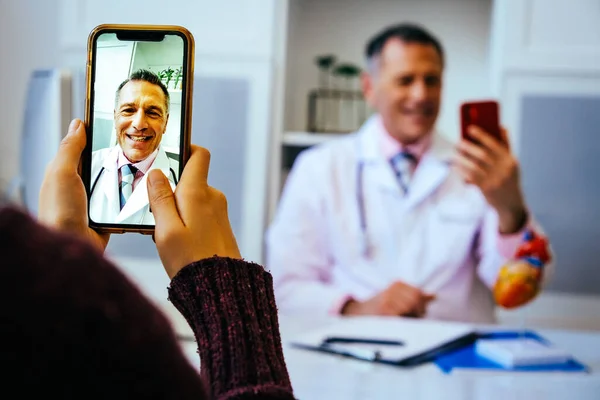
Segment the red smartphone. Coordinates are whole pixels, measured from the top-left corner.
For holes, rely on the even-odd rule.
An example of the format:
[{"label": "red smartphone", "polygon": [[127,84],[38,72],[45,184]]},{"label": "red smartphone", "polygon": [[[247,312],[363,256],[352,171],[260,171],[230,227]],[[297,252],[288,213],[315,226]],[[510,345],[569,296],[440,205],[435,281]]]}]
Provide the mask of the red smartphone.
[{"label": "red smartphone", "polygon": [[479,127],[501,142],[504,141],[502,137],[500,129],[499,106],[498,101],[478,101],[474,102],[466,102],[462,104],[460,109],[461,119],[461,134],[463,138],[476,143],[476,140],[470,136],[467,130],[468,126],[475,125]]}]

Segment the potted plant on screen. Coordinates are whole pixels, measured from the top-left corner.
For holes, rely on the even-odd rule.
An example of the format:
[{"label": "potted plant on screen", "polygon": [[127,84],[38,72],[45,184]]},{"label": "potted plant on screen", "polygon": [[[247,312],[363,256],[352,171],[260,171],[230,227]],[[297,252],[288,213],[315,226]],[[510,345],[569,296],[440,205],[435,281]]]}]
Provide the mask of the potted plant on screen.
[{"label": "potted plant on screen", "polygon": [[164,83],[166,82],[166,77],[165,70],[162,70],[157,72],[157,75],[160,81]]},{"label": "potted plant on screen", "polygon": [[182,67],[178,68],[174,71],[175,76],[175,80],[173,88],[177,90],[182,88],[179,86],[181,85],[180,81],[182,77]]},{"label": "potted plant on screen", "polygon": [[165,85],[169,90],[169,85],[172,79],[173,79],[173,74],[176,72],[170,67],[169,67],[161,72],[164,74],[165,80]]}]

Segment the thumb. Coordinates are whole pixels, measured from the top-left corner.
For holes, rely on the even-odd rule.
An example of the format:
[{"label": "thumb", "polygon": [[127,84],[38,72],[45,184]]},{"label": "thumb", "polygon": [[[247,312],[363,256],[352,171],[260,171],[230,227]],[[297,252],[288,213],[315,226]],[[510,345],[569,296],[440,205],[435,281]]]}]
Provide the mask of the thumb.
[{"label": "thumb", "polygon": [[63,167],[76,169],[78,167],[81,155],[86,145],[86,137],[84,124],[78,119],[74,119],[69,126],[68,132],[61,142],[58,153],[56,157],[56,163]]},{"label": "thumb", "polygon": [[425,294],[424,298],[426,302],[428,302],[432,301],[436,299],[436,295],[434,294]]},{"label": "thumb", "polygon": [[162,229],[176,228],[184,225],[177,210],[173,193],[168,180],[161,170],[154,169],[148,172],[147,186],[150,206],[156,222],[156,227]]},{"label": "thumb", "polygon": [[504,127],[500,127],[500,131],[501,139],[506,147],[510,150],[511,148],[511,146],[508,132]]}]

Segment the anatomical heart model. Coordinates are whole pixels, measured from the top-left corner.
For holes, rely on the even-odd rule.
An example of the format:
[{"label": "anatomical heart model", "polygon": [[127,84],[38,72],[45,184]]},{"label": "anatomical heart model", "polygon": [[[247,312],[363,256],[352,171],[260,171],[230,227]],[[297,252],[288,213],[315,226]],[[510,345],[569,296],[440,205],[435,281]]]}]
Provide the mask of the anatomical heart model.
[{"label": "anatomical heart model", "polygon": [[525,232],[525,241],[517,250],[514,259],[502,266],[493,290],[494,297],[497,304],[504,308],[509,309],[518,307],[527,303],[536,297],[539,292],[544,270],[544,266],[552,260],[548,250],[548,243],[547,239],[538,235],[531,231]]}]

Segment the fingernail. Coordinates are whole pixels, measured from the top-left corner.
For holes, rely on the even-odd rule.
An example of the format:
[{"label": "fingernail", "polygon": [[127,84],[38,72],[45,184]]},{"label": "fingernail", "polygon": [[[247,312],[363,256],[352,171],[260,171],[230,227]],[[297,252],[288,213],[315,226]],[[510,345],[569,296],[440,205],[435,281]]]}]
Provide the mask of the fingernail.
[{"label": "fingernail", "polygon": [[75,132],[79,127],[81,123],[82,122],[78,119],[74,119],[70,124],[69,128],[69,132]]},{"label": "fingernail", "polygon": [[469,133],[476,135],[479,133],[479,130],[477,126],[471,125],[469,128]]}]

